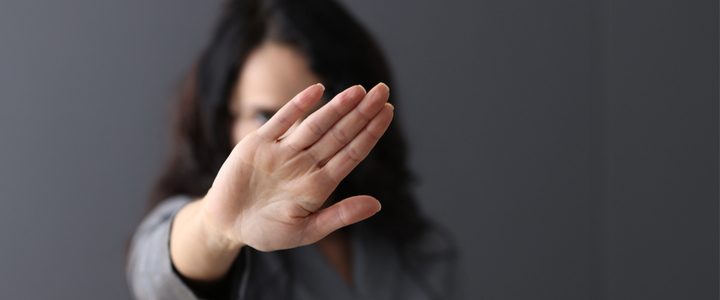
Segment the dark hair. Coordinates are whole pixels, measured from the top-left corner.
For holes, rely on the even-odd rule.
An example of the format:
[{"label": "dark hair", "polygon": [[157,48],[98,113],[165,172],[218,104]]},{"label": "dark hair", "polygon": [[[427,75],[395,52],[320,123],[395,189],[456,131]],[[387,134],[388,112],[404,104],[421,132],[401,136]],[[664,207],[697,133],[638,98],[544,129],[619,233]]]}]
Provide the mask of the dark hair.
[{"label": "dark hair", "polygon": [[[168,197],[180,194],[201,197],[208,191],[218,171],[232,149],[230,129],[232,119],[229,109],[229,101],[243,63],[251,51],[267,40],[289,45],[305,54],[313,71],[323,79],[328,99],[356,83],[369,88],[382,81],[393,87],[389,70],[380,49],[370,36],[340,5],[330,0],[233,0],[226,6],[209,44],[190,73],[181,92],[175,123],[175,137],[171,156],[153,191],[150,203],[152,208]],[[376,197],[382,203],[382,210],[367,221],[376,233],[400,240],[416,236],[427,227],[427,223],[421,216],[410,191],[412,178],[406,164],[406,146],[396,119],[391,125],[372,151],[339,185],[333,195],[337,199],[364,194]],[[389,101],[398,107],[392,95]]]}]

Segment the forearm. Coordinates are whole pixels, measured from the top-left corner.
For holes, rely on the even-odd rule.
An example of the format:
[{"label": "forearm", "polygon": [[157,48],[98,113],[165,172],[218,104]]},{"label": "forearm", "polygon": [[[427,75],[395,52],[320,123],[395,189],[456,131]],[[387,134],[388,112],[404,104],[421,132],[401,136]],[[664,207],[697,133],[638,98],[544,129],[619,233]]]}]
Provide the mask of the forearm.
[{"label": "forearm", "polygon": [[240,250],[245,245],[236,242],[232,242],[221,234],[206,221],[201,199],[186,205],[176,214],[171,231],[170,242],[170,251],[172,262],[177,270],[185,277],[197,281],[212,281],[222,278],[228,271]]}]

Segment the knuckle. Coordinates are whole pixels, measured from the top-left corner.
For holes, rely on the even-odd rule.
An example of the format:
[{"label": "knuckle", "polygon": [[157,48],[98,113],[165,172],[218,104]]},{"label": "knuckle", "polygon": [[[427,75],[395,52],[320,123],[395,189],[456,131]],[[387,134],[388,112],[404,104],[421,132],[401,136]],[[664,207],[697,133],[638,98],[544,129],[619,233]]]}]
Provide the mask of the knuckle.
[{"label": "knuckle", "polygon": [[367,134],[371,139],[375,141],[379,140],[382,136],[382,134],[378,132],[374,132],[374,131],[367,128],[365,130]]},{"label": "knuckle", "polygon": [[375,116],[372,116],[366,112],[359,108],[357,110],[358,114],[363,121],[368,122]]},{"label": "knuckle", "polygon": [[338,143],[343,144],[347,143],[349,139],[349,137],[347,133],[345,131],[341,130],[337,129],[339,130],[333,130],[332,135],[333,137]]},{"label": "knuckle", "polygon": [[298,104],[299,99],[294,101],[290,101],[291,106],[293,110],[297,112],[301,112],[305,110]]},{"label": "knuckle", "polygon": [[337,212],[337,216],[341,223],[343,227],[349,225],[346,219],[345,205],[342,205],[338,207]]},{"label": "knuckle", "polygon": [[362,160],[363,159],[363,155],[357,149],[353,147],[349,147],[346,151],[346,154],[349,159],[355,162],[358,162]]},{"label": "knuckle", "polygon": [[322,135],[323,131],[321,127],[317,124],[317,122],[312,120],[308,120],[307,122],[307,126],[308,130],[310,130],[311,133],[317,136]]},{"label": "knuckle", "polygon": [[279,116],[278,119],[278,123],[279,123],[284,127],[288,126],[291,122],[290,121],[286,116]]},{"label": "knuckle", "polygon": [[288,142],[287,145],[287,147],[291,149],[294,152],[299,152],[303,150],[301,148],[297,143],[293,142]]},{"label": "knuckle", "polygon": [[341,117],[342,115],[339,108],[338,109],[338,104],[334,102],[330,102],[330,104],[329,106],[331,111],[334,113],[337,118]]},{"label": "knuckle", "polygon": [[329,168],[323,168],[321,169],[324,174],[324,178],[329,181],[328,184],[335,185],[339,184],[341,178],[338,178],[338,175],[332,173],[330,169],[329,171]]}]

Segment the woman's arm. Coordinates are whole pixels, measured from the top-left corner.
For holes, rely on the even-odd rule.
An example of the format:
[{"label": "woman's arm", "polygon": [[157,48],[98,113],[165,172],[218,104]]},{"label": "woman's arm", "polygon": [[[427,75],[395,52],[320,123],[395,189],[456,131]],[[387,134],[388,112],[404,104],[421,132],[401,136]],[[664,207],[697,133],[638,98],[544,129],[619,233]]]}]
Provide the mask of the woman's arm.
[{"label": "woman's arm", "polygon": [[170,237],[170,252],[173,264],[182,275],[192,280],[207,281],[217,280],[225,275],[242,247],[246,245],[262,251],[269,251],[292,248],[313,243],[340,228],[360,221],[376,213],[380,208],[379,201],[369,196],[358,196],[345,199],[323,210],[319,209],[339,183],[369,153],[392,120],[393,107],[386,103],[390,91],[385,84],[379,84],[367,93],[359,86],[349,88],[310,116],[292,131],[288,132],[304,112],[319,100],[324,90],[321,85],[311,86],[296,96],[259,129],[245,137],[234,149],[221,168],[208,194],[201,199],[185,206],[176,215]]},{"label": "woman's arm", "polygon": [[208,228],[211,223],[202,219],[207,217],[203,210],[203,199],[199,199],[186,205],[177,213],[173,222],[170,239],[170,252],[172,261],[177,271],[190,280],[209,281],[221,279],[227,272],[244,244],[232,241],[215,228]]}]

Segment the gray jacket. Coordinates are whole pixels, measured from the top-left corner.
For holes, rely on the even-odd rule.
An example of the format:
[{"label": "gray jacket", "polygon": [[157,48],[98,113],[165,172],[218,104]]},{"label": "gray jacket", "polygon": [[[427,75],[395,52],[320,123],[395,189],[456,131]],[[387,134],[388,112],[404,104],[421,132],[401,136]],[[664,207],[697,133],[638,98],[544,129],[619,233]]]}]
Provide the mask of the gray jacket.
[{"label": "gray jacket", "polygon": [[[231,290],[235,299],[384,299],[447,299],[452,298],[457,255],[453,244],[447,235],[433,227],[416,240],[401,247],[392,241],[375,235],[362,222],[351,227],[353,266],[353,286],[346,284],[317,249],[312,245],[287,250],[268,252],[260,252],[248,247],[243,249],[230,271]],[[127,271],[128,282],[136,299],[198,299],[172,265],[169,253],[170,230],[175,213],[192,199],[187,197],[178,196],[164,201],[147,216],[138,228],[131,243]]]}]

